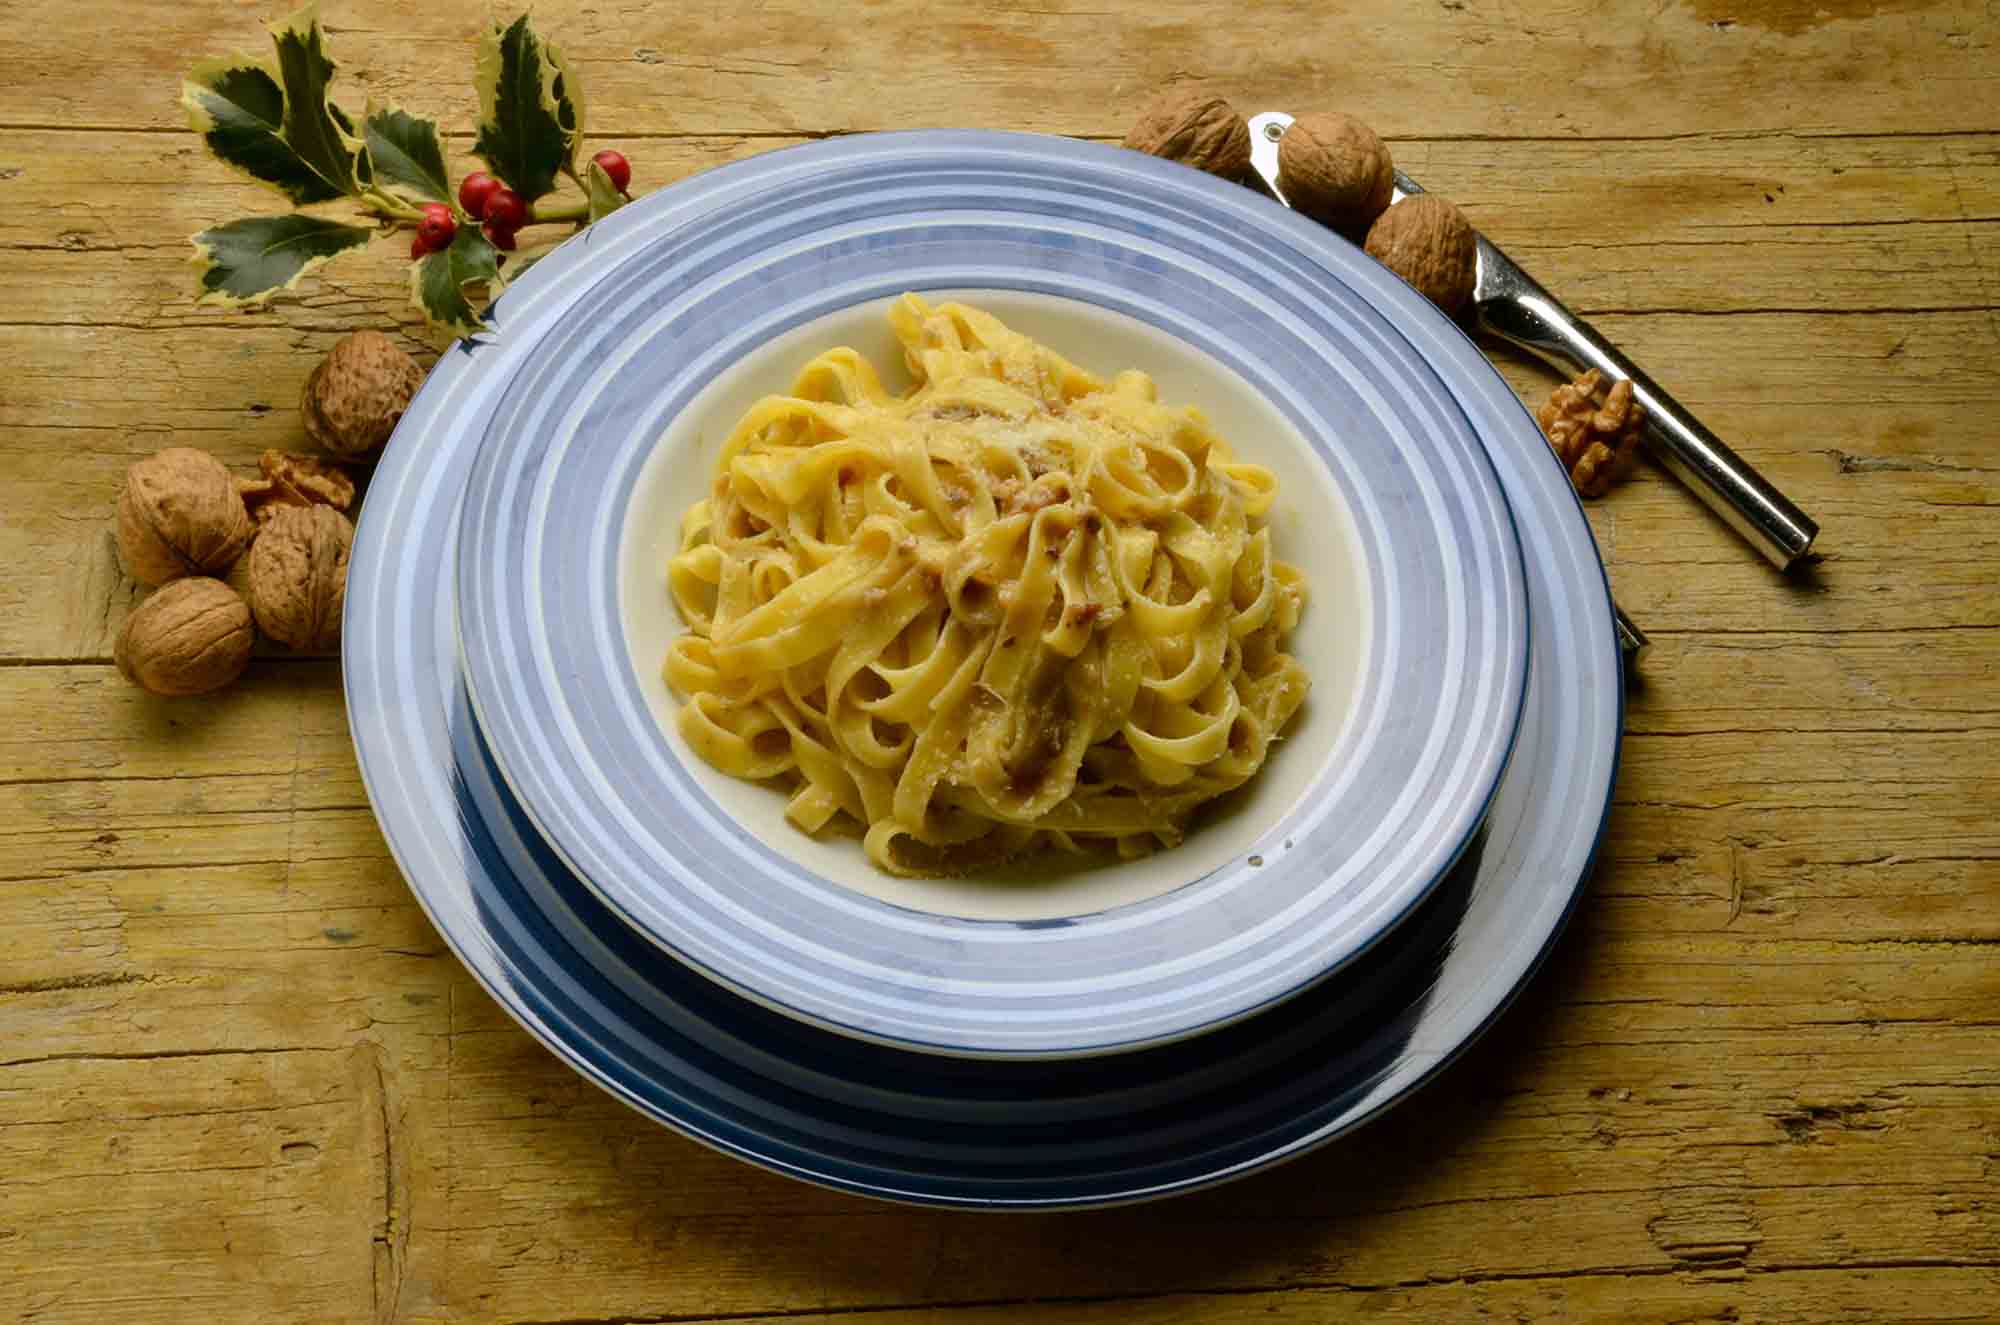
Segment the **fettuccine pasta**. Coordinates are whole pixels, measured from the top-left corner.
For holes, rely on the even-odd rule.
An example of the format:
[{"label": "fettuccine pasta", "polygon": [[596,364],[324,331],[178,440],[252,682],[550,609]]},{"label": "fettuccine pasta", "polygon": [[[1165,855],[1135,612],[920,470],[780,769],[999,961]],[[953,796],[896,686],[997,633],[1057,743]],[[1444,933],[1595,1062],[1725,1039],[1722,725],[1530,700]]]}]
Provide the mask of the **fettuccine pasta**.
[{"label": "fettuccine pasta", "polygon": [[1307,673],[1283,648],[1306,599],[1302,574],[1274,556],[1264,519],[1278,493],[1271,471],[1238,461],[1196,410],[1161,405],[1151,378],[1132,370],[1102,381],[976,308],[904,295],[889,314],[916,387],[892,396],[864,357],[842,347],[814,357],[786,395],[759,400],[727,436],[709,495],[686,511],[667,582],[688,631],[669,646],[664,677],[682,699],[678,730],[697,754],[727,775],[784,785],[790,822],[809,833],[851,820],[876,867],[899,875],[957,873],[1037,847],[1112,848],[1126,858],[1181,841],[1195,808],[1252,778],[1310,688]]}]

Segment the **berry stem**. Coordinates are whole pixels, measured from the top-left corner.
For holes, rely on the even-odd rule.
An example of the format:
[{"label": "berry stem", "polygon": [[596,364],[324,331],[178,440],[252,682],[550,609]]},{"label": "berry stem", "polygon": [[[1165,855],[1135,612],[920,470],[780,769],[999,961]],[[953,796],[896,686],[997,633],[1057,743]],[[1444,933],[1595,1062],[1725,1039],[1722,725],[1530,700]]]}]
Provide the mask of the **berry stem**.
[{"label": "berry stem", "polygon": [[369,189],[359,197],[364,210],[394,221],[414,225],[422,220],[423,212],[420,206],[408,203],[379,189]]},{"label": "berry stem", "polygon": [[564,204],[549,202],[538,202],[530,206],[527,224],[571,222],[582,221],[588,218],[588,201]]}]

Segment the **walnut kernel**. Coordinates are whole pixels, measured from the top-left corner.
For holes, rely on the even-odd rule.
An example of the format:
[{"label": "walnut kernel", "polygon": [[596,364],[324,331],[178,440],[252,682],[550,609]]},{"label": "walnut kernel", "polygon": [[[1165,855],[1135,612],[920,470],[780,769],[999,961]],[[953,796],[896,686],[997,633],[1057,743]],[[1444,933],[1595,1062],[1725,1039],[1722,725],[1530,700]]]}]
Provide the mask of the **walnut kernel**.
[{"label": "walnut kernel", "polygon": [[302,397],[302,413],[307,434],[317,443],[344,460],[368,458],[386,442],[423,380],[424,372],[388,335],[374,331],[357,331],[341,339],[307,378]]},{"label": "walnut kernel", "polygon": [[1250,167],[1251,143],[1247,121],[1225,99],[1189,88],[1164,92],[1144,110],[1124,140],[1124,146],[1151,155],[1180,162],[1218,176],[1235,179]]},{"label": "walnut kernel", "polygon": [[265,523],[248,557],[248,597],[257,625],[269,636],[297,650],[328,651],[338,646],[353,526],[345,515],[327,505],[284,506]]},{"label": "walnut kernel", "polygon": [[345,468],[309,455],[272,450],[265,451],[260,459],[261,478],[235,480],[250,514],[261,527],[285,507],[325,505],[346,513],[357,495],[354,480]]},{"label": "walnut kernel", "polygon": [[1298,115],[1279,141],[1279,184],[1289,202],[1298,210],[1358,240],[1389,205],[1394,187],[1394,165],[1388,149],[1374,130],[1358,118],[1338,112],[1317,112]]},{"label": "walnut kernel", "polygon": [[1602,376],[1593,368],[1569,383],[1558,385],[1537,412],[1538,421],[1581,496],[1597,497],[1630,468],[1645,415],[1644,409],[1633,397],[1631,382],[1620,379],[1609,388],[1601,405],[1594,398]]},{"label": "walnut kernel", "polygon": [[1474,229],[1456,206],[1433,194],[1418,194],[1404,198],[1384,212],[1367,231],[1365,250],[1446,312],[1456,316],[1475,293],[1477,262]]},{"label": "walnut kernel", "polygon": [[213,457],[190,447],[167,448],[130,466],[118,503],[117,540],[125,567],[136,578],[154,587],[183,576],[225,573],[249,543],[255,532],[227,469]]},{"label": "walnut kernel", "polygon": [[115,644],[114,658],[124,676],[154,694],[174,696],[201,694],[221,688],[239,677],[247,664],[254,638],[249,608],[234,590],[215,578],[183,576],[155,592],[127,617]]}]

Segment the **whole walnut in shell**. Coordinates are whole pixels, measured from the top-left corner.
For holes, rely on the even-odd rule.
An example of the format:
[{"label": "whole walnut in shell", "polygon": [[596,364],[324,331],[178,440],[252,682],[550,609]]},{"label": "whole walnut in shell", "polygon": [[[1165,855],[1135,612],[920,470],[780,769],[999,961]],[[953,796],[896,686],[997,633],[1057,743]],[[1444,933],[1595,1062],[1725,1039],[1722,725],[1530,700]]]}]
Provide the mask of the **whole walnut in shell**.
[{"label": "whole walnut in shell", "polygon": [[1340,112],[1318,112],[1299,115],[1279,140],[1279,184],[1289,202],[1299,211],[1357,239],[1390,204],[1394,186],[1394,165],[1387,147],[1371,127],[1357,118]]},{"label": "whole walnut in shell", "polygon": [[384,445],[425,377],[421,367],[388,336],[376,331],[357,331],[341,339],[307,378],[302,397],[302,414],[307,433],[316,443],[345,460],[369,458]]},{"label": "whole walnut in shell", "polygon": [[1365,250],[1445,311],[1456,316],[1474,294],[1477,270],[1475,231],[1458,207],[1432,194],[1417,194],[1403,199],[1383,213],[1367,231]]},{"label": "whole walnut in shell", "polygon": [[349,556],[354,530],[349,519],[328,505],[283,507],[264,524],[247,561],[247,582],[250,605],[257,624],[268,636],[298,650],[329,651],[339,642]]},{"label": "whole walnut in shell", "polygon": [[210,577],[186,577],[174,580],[148,598],[128,616],[115,643],[114,658],[124,676],[150,692],[165,696],[195,695],[218,689],[238,679],[247,664],[254,639],[251,614],[243,599],[225,583]]},{"label": "whole walnut in shell", "polygon": [[1125,147],[1183,163],[1225,178],[1237,178],[1249,168],[1251,151],[1250,133],[1246,120],[1225,99],[1189,89],[1164,92],[1145,109],[1124,140]]},{"label": "whole walnut in shell", "polygon": [[219,461],[197,449],[178,447],[163,450],[130,466],[117,507],[117,540],[126,570],[145,584],[157,586],[184,576],[224,573],[237,560],[255,533],[231,475]]}]

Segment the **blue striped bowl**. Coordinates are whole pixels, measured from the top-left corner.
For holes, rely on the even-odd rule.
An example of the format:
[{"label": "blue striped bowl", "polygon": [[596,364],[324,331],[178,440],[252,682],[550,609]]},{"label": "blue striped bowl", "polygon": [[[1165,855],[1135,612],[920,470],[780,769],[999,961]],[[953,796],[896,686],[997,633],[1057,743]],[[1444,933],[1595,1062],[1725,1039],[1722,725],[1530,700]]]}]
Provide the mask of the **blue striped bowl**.
[{"label": "blue striped bowl", "polygon": [[[590,264],[596,281],[549,323],[496,402],[468,482],[457,553],[459,643],[470,697],[498,770],[536,831],[609,912],[683,962],[771,1009],[851,1036],[935,1054],[1047,1058],[1139,1049],[1222,1027],[1323,980],[1388,933],[1443,877],[1484,819],[1514,742],[1527,672],[1528,596],[1514,516],[1464,395],[1493,373],[1483,362],[1440,361],[1411,337],[1457,335],[1442,315],[1357,250],[1245,190],[1129,152],[1064,139],[945,132],[877,135],[792,148],[706,180],[698,209],[682,188],[629,208],[616,258]],[[827,862],[830,849],[859,862],[856,844],[814,845],[779,822],[780,795],[716,776],[677,743],[634,600],[664,604],[656,542],[673,527],[662,489],[695,494],[734,415],[715,384],[780,388],[826,332],[859,327],[906,289],[970,291],[1072,334],[1056,347],[1094,369],[1152,368],[1166,398],[1264,402],[1274,421],[1236,449],[1289,475],[1279,556],[1353,568],[1353,585],[1308,609],[1302,658],[1354,656],[1352,683],[1317,698],[1229,827],[1111,877],[1010,885],[1029,914],[979,914],[942,891],[887,893]],[[1094,358],[1119,337],[1151,342],[1184,371]]]}]

